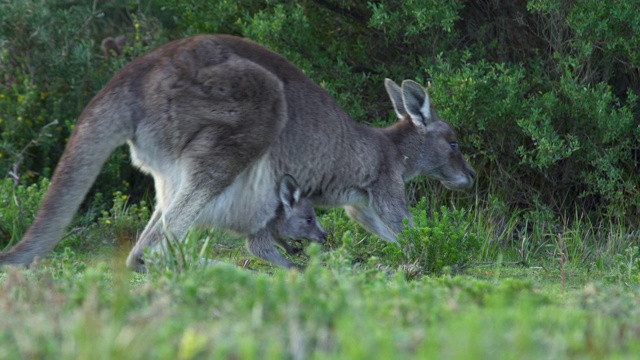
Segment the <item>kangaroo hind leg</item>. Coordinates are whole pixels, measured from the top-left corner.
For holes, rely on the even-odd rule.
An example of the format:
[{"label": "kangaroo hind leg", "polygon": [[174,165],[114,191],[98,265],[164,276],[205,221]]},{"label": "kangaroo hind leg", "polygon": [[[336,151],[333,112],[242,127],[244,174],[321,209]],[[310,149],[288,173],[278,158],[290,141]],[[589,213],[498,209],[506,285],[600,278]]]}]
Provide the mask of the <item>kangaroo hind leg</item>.
[{"label": "kangaroo hind leg", "polygon": [[218,141],[213,136],[217,132],[210,130],[204,131],[201,136],[190,143],[190,147],[184,150],[180,161],[181,181],[175,190],[165,208],[156,211],[153,215],[159,215],[154,224],[150,223],[147,227],[129,255],[127,261],[127,266],[133,270],[144,271],[143,249],[149,247],[154,250],[165,241],[165,235],[169,235],[180,242],[195,223],[208,203],[230,186],[239,174],[257,158],[265,150],[251,151],[241,151]]}]

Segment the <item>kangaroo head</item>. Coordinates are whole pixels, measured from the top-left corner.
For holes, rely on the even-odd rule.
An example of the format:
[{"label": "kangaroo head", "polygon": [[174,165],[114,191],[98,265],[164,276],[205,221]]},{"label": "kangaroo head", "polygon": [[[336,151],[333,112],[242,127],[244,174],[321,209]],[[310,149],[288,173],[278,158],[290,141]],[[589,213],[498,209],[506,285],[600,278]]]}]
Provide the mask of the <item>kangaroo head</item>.
[{"label": "kangaroo head", "polygon": [[277,215],[276,224],[276,230],[280,239],[307,239],[311,241],[322,243],[326,240],[327,234],[317,220],[312,201],[306,197],[301,197],[301,191],[294,178],[289,175],[284,175],[279,185],[279,197],[283,207],[283,211]]},{"label": "kangaroo head", "polygon": [[390,97],[400,122],[396,128],[401,129],[401,134],[396,143],[405,157],[407,168],[404,177],[406,181],[420,174],[439,180],[446,187],[453,190],[462,190],[472,186],[475,172],[465,159],[459,149],[454,129],[448,124],[442,121],[431,106],[428,94],[424,88],[416,82],[409,80],[403,81],[401,87],[389,79],[385,79],[385,86]]}]

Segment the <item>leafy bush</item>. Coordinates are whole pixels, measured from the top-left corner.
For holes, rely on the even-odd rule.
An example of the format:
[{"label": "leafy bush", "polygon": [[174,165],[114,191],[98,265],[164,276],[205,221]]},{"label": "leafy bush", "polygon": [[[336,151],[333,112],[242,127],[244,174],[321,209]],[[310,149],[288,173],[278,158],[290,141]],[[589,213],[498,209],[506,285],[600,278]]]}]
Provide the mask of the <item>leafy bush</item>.
[{"label": "leafy bush", "polygon": [[386,246],[387,260],[391,261],[392,265],[399,266],[413,273],[424,273],[439,274],[447,267],[457,273],[472,263],[480,249],[481,243],[474,233],[470,232],[471,226],[467,213],[462,210],[449,210],[445,207],[428,217],[425,209],[425,200],[423,199],[414,212],[414,227],[406,227],[398,239],[398,244],[390,244]]},{"label": "leafy bush", "polygon": [[[632,177],[634,166],[632,156],[636,138],[640,133],[634,113],[636,98],[632,93],[623,104],[603,83],[588,88],[563,77],[555,87],[527,76],[526,69],[521,66],[496,65],[484,62],[463,64],[454,70],[449,63],[442,62],[434,67],[434,83],[440,85],[431,91],[435,101],[442,106],[441,115],[460,127],[463,143],[478,150],[470,152],[474,165],[485,172],[480,178],[495,179],[495,191],[501,194],[514,206],[535,209],[537,200],[551,207],[557,212],[583,204],[588,210],[606,210],[606,206],[614,206],[618,212],[633,209],[629,206],[638,202],[638,192]],[[532,88],[541,89],[531,94]]]},{"label": "leafy bush", "polygon": [[[66,4],[53,0],[27,0],[23,1],[2,1],[0,16],[0,143],[0,174],[10,173],[16,181],[33,182],[33,175],[50,176],[80,113],[89,101],[113,74],[116,70],[154,45],[158,34],[157,23],[143,16],[136,16],[134,7],[130,12],[127,4],[101,4],[91,1],[83,1]],[[131,169],[121,166],[129,160],[123,148],[114,154],[103,170],[103,176],[98,179],[98,189],[106,193],[126,189],[121,180],[136,187],[140,182]],[[100,48],[102,39],[112,35],[124,35],[128,40],[123,56],[106,58]]]}]

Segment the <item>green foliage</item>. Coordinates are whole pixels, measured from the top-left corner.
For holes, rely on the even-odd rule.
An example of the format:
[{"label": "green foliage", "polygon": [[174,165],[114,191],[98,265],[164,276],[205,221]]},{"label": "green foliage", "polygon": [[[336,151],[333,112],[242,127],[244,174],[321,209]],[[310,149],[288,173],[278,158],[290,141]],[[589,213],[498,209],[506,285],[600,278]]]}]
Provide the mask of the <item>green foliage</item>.
[{"label": "green foliage", "polygon": [[[5,2],[0,20],[0,26],[4,50],[0,62],[2,68],[3,84],[0,88],[0,112],[3,116],[2,127],[2,137],[3,159],[19,154],[21,149],[36,137],[40,128],[57,119],[60,125],[55,128],[55,137],[40,144],[37,155],[26,159],[25,168],[31,168],[31,162],[40,161],[39,168],[54,166],[46,155],[56,150],[60,152],[58,140],[68,137],[70,131],[68,121],[72,118],[67,111],[72,108],[77,112],[83,107],[80,103],[75,106],[60,106],[61,97],[72,94],[76,97],[84,92],[82,88],[72,87],[85,77],[92,61],[89,50],[93,46],[92,39],[86,37],[86,33],[74,33],[81,28],[82,23],[92,17],[91,9],[86,7],[75,7],[58,11],[51,9],[46,1],[20,1],[16,2]],[[2,172],[7,173],[8,158],[3,164]],[[71,73],[71,68],[75,68],[77,72]]]},{"label": "green foliage", "polygon": [[[356,267],[364,271],[371,268],[405,272],[408,277],[413,278],[427,274],[439,275],[444,272],[460,272],[481,259],[495,260],[495,257],[479,257],[484,246],[484,253],[489,252],[493,254],[501,250],[495,248],[496,244],[490,244],[497,229],[488,224],[476,224],[472,215],[466,210],[450,210],[443,206],[437,211],[431,212],[424,197],[412,210],[415,226],[411,228],[407,227],[399,237],[399,243],[387,243],[368,232],[360,226],[347,218],[342,210],[333,210],[319,218],[330,235],[325,247],[330,254],[328,258],[339,261],[333,266]],[[482,231],[487,237],[482,239],[476,235],[476,231]],[[502,236],[507,236],[508,231]]]},{"label": "green foliage", "polygon": [[107,245],[115,246],[127,252],[136,241],[138,236],[144,228],[150,217],[150,209],[146,201],[142,200],[137,203],[131,203],[129,195],[124,195],[120,192],[116,191],[110,200],[104,200],[102,194],[96,194],[93,200],[98,210],[101,208],[103,203],[112,203],[110,211],[102,210],[99,216],[83,220],[85,224],[91,222],[83,231],[70,237],[63,242],[61,246],[66,246],[71,247],[77,250],[94,251],[98,248]]},{"label": "green foliage", "polygon": [[[373,273],[342,266],[340,261],[314,254],[305,272],[276,270],[271,274],[257,273],[231,266],[213,266],[176,273],[158,269],[146,275],[126,273],[106,263],[73,265],[81,262],[72,251],[31,271],[12,269],[0,275],[0,303],[5,311],[0,326],[0,356],[9,359],[30,357],[47,358],[92,358],[105,356],[131,359],[156,358],[470,358],[630,358],[639,350],[636,341],[640,315],[637,291],[613,286],[594,285],[581,275],[571,279],[571,292],[561,296],[554,289],[554,282],[543,281],[528,270],[508,272],[498,267],[489,279],[461,276],[424,277],[410,281],[400,274]],[[354,337],[354,333],[367,329],[367,336]]]},{"label": "green foliage", "polygon": [[[537,201],[552,207],[555,212],[583,203],[589,209],[606,210],[606,206],[614,206],[618,212],[628,210],[637,200],[637,191],[633,175],[633,152],[637,130],[637,121],[634,114],[636,95],[628,96],[626,104],[620,102],[606,85],[598,84],[590,88],[578,84],[567,77],[562,77],[556,87],[549,87],[552,83],[540,83],[526,76],[525,68],[518,66],[497,65],[484,62],[474,63],[465,62],[455,70],[447,62],[440,62],[434,69],[434,82],[440,85],[432,92],[435,101],[443,107],[441,114],[453,123],[465,127],[461,132],[465,143],[479,150],[471,155],[475,166],[490,171],[485,174],[488,179],[497,179],[501,185],[495,189],[514,205],[523,204],[531,210]],[[540,88],[537,92],[531,94],[531,87]]]},{"label": "green foliage", "polygon": [[164,240],[160,250],[152,253],[147,250],[145,257],[146,259],[145,264],[149,269],[152,274],[159,274],[170,277],[181,277],[186,272],[197,272],[203,269],[208,265],[212,265],[217,263],[217,261],[207,259],[205,256],[209,248],[209,244],[212,238],[211,236],[207,236],[202,240],[202,231],[190,231],[183,241],[179,241],[169,233],[165,233]]},{"label": "green foliage", "polygon": [[[126,2],[105,4],[91,1],[83,1],[65,4],[55,0],[40,0],[8,1],[0,1],[0,49],[0,173],[6,174],[11,171],[13,177],[27,183],[33,182],[34,175],[50,176],[78,117],[85,106],[116,70],[154,45],[158,34],[157,23],[142,16],[136,16],[136,6],[129,7]],[[103,175],[98,181],[98,189],[107,193],[123,189],[122,178],[135,186],[140,183],[130,170],[123,166],[129,159],[125,151],[117,151],[103,169]],[[99,45],[104,37],[122,35],[128,39],[123,56],[118,58],[105,58]]]},{"label": "green foliage", "polygon": [[616,254],[614,258],[614,266],[613,273],[608,275],[607,278],[610,281],[614,281],[620,284],[623,284],[628,287],[632,286],[636,288],[640,287],[640,248],[637,246],[630,246],[624,250],[624,254]]},{"label": "green foliage", "polygon": [[49,183],[48,179],[42,177],[39,182],[31,185],[21,185],[15,186],[11,179],[6,178],[0,182],[0,250],[18,242],[28,226],[33,220],[39,207]]},{"label": "green foliage", "polygon": [[414,40],[425,33],[429,33],[432,37],[437,39],[443,33],[453,32],[455,22],[460,19],[459,11],[463,8],[463,1],[423,0],[411,0],[409,1],[392,1],[370,2],[368,4],[372,11],[370,22],[372,28],[380,30],[392,36],[405,37],[407,42]]},{"label": "green foliage", "polygon": [[[406,227],[398,239],[398,244],[389,244],[386,249],[386,258],[396,267],[404,265],[406,269],[416,273],[415,267],[419,267],[418,273],[439,274],[448,268],[455,272],[459,272],[472,263],[481,247],[481,243],[471,229],[467,213],[462,210],[451,211],[444,207],[439,211],[428,217],[425,209],[425,200],[423,199],[414,212],[415,227]],[[406,264],[412,265],[407,269]]]}]

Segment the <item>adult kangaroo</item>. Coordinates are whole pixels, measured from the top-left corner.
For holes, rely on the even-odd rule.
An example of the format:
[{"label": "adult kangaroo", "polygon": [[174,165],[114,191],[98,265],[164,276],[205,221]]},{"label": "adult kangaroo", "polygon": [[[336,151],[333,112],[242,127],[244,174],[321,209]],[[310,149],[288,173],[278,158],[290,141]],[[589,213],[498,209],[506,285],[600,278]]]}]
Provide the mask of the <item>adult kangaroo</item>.
[{"label": "adult kangaroo", "polygon": [[257,234],[273,218],[278,205],[277,182],[285,174],[291,174],[316,206],[344,206],[350,217],[384,240],[394,241],[403,227],[403,219],[410,218],[405,198],[404,183],[420,174],[439,180],[448,188],[457,190],[471,187],[475,173],[458,149],[454,130],[435,113],[424,88],[411,80],[404,81],[400,87],[387,78],[385,85],[400,121],[386,128],[372,128],[352,120],[324,90],[283,57],[249,40],[223,35],[202,35],[174,41],[152,50],[125,66],[91,101],[81,114],[53,176],[48,190],[35,220],[21,241],[8,252],[0,255],[0,264],[30,264],[35,257],[45,254],[57,244],[110,153],[125,142],[129,144],[134,165],[154,178],[157,199],[155,211],[127,260],[127,266],[136,270],[144,267],[143,248],[159,246],[167,231],[180,240],[193,225],[213,226]]}]

